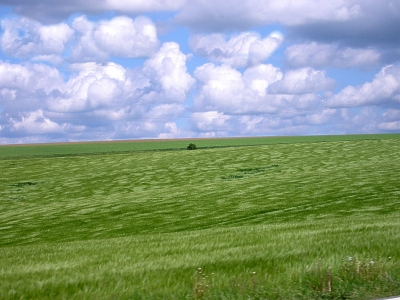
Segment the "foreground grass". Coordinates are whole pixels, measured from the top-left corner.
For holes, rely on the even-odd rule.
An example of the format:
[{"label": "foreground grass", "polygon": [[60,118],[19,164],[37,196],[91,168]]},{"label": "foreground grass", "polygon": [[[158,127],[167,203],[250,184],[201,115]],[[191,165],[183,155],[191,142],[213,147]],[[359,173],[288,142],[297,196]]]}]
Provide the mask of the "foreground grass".
[{"label": "foreground grass", "polygon": [[207,149],[194,151],[144,152],[88,156],[47,157],[1,160],[0,198],[2,202],[0,217],[0,298],[11,299],[30,298],[45,299],[177,299],[190,298],[239,299],[301,299],[320,298],[363,299],[400,294],[400,213],[398,208],[400,203],[400,139],[318,142],[315,143],[281,144],[238,148]]},{"label": "foreground grass", "polygon": [[[361,261],[375,261],[377,269],[382,262],[385,267],[389,266],[390,276],[371,282],[366,281],[352,288],[340,290],[341,277],[333,278],[333,292],[351,298],[366,299],[375,295],[388,295],[399,291],[398,274],[399,265],[395,258],[388,258],[399,249],[398,221],[393,219],[380,220],[371,226],[368,217],[354,225],[353,221],[345,218],[339,222],[307,221],[291,224],[246,226],[179,233],[145,235],[99,240],[90,240],[56,244],[44,244],[1,248],[2,260],[2,299],[39,298],[57,299],[61,298],[74,299],[88,298],[95,299],[121,299],[125,298],[152,299],[176,299],[193,298],[202,294],[194,288],[203,281],[209,285],[204,296],[232,299],[263,296],[269,299],[306,299],[318,297],[318,291],[310,287],[308,281],[317,286],[322,282],[318,269],[320,263],[323,272],[331,268],[335,274],[340,275],[340,269],[348,258],[344,253],[359,256]],[[197,268],[201,268],[208,278],[196,276]],[[353,222],[353,228],[348,227]]]}]

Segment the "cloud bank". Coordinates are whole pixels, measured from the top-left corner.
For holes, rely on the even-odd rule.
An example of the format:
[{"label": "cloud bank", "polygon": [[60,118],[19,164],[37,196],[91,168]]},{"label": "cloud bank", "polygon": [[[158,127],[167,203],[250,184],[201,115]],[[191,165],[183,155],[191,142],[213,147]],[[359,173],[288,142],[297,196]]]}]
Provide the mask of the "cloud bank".
[{"label": "cloud bank", "polygon": [[100,1],[0,0],[3,9],[1,13],[0,52],[0,143],[11,143],[146,138],[321,134],[400,132],[400,30],[400,3],[392,0],[317,1],[313,0],[289,1],[241,1],[179,0],[124,1],[104,0]]}]

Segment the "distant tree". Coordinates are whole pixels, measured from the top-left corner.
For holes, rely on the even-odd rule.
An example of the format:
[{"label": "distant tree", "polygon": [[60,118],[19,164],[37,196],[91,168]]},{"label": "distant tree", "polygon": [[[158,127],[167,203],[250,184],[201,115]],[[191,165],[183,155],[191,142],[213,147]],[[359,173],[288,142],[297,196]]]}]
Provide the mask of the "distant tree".
[{"label": "distant tree", "polygon": [[197,148],[197,147],[194,143],[190,143],[187,147],[187,150],[196,150]]}]

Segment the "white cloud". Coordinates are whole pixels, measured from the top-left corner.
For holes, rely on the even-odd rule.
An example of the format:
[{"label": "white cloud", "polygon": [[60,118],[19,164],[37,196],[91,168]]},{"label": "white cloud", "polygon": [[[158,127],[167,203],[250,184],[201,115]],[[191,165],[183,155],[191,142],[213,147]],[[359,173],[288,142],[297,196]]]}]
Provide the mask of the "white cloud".
[{"label": "white cloud", "polygon": [[[58,70],[54,68],[41,64],[32,64],[28,63],[24,64],[14,64],[2,62],[0,60],[0,89],[12,90],[14,94],[21,93],[27,94],[34,96],[36,92],[40,92],[49,93],[59,88],[63,82],[62,77]],[[5,105],[4,101],[1,105]],[[14,96],[15,99],[18,96]]]},{"label": "white cloud", "polygon": [[152,54],[158,47],[159,43],[155,25],[151,20],[145,17],[138,17],[133,19],[123,16],[116,17],[110,20],[104,20],[97,22],[89,22],[85,16],[81,16],[74,19],[72,26],[79,34],[76,44],[72,50],[72,56],[75,61],[103,61],[107,60],[109,56],[126,57],[132,58],[135,57],[146,57]]},{"label": "white cloud", "polygon": [[[243,74],[227,65],[218,66],[209,63],[195,69],[194,75],[198,80],[198,92],[194,99],[194,109],[198,111],[193,113],[191,121],[193,130],[211,134],[218,136],[227,135],[304,134],[309,130],[313,134],[322,134],[317,130],[318,125],[322,128],[331,124],[339,118],[337,110],[324,107],[324,97],[318,94],[334,88],[334,80],[325,77],[325,72],[307,68],[295,70],[290,70],[283,74],[281,70],[271,65],[260,65],[247,69]],[[274,94],[269,93],[272,89]]]},{"label": "white cloud", "polygon": [[350,64],[348,57],[354,56],[355,52],[362,48],[367,50],[358,52],[363,56],[357,64],[368,64],[368,60],[375,60],[376,54],[369,47],[378,51],[384,50],[383,61],[392,62],[398,60],[399,55],[397,50],[400,39],[397,29],[400,25],[400,4],[395,1],[389,0],[374,1],[350,0],[329,1],[303,0],[295,1],[291,0],[269,1],[245,0],[222,0],[218,1],[202,0],[193,0],[187,2],[185,6],[180,10],[175,19],[179,24],[190,27],[194,32],[225,32],[249,30],[257,26],[270,25],[270,24],[284,26],[284,30],[292,41],[317,41],[322,44],[335,43],[340,44],[343,57]]},{"label": "white cloud", "polygon": [[126,79],[126,70],[121,66],[114,63],[110,63],[104,66],[92,63],[84,63],[70,66],[76,70],[80,70],[78,75],[71,77],[64,86],[62,95],[54,98],[52,97],[48,99],[48,105],[50,110],[60,112],[76,112],[85,111],[107,107],[111,107],[115,110],[121,106],[119,102],[123,102],[123,95],[129,82]]},{"label": "white cloud", "polygon": [[280,135],[317,134],[322,134],[327,127],[331,127],[334,131],[331,133],[338,133],[337,129],[332,126],[337,120],[339,116],[336,110],[316,110],[308,115],[307,113],[294,117],[288,118],[278,114],[266,114],[232,115],[216,111],[210,111],[192,114],[191,122],[193,131],[200,133],[200,136],[237,136]]},{"label": "white cloud", "polygon": [[48,62],[53,65],[57,65],[56,66],[60,65],[64,62],[64,58],[60,55],[56,55],[53,54],[49,55],[38,55],[32,58],[31,60],[34,62]]},{"label": "white cloud", "polygon": [[[329,1],[303,0],[262,1],[160,0],[137,1],[123,0],[85,1],[71,0],[67,5],[49,0],[3,0],[17,13],[21,12],[42,20],[62,22],[49,25],[16,15],[2,14],[0,44],[5,62],[0,61],[0,141],[35,141],[71,139],[104,139],[144,137],[209,136],[283,134],[308,134],[399,131],[400,77],[398,43],[399,5],[392,0],[372,1],[350,0]],[[384,68],[369,82],[356,86],[349,86],[334,94],[335,81],[327,76],[328,68],[343,68],[354,69],[348,74],[341,72],[340,82],[358,81],[349,77],[384,63],[395,63]],[[281,45],[287,47],[285,54],[287,68],[281,69],[265,62]],[[284,44],[282,35],[275,32],[266,36],[244,30],[264,31],[278,29],[289,37]],[[178,11],[174,18],[173,13],[150,14],[152,19],[135,16],[146,11]],[[194,54],[183,54],[177,42],[186,50],[183,39],[190,33],[189,44]],[[162,40],[171,41],[161,45],[156,28],[163,28]],[[281,68],[281,51],[272,58]],[[195,66],[204,59],[213,62]],[[99,17],[91,14],[109,11]],[[255,27],[273,23],[271,27]],[[182,24],[190,28],[173,27]],[[339,76],[334,70],[331,76]],[[66,20],[71,14],[75,18]]]},{"label": "white cloud", "polygon": [[263,115],[259,116],[255,115],[246,115],[238,118],[237,121],[236,129],[239,133],[239,135],[294,135],[303,134],[307,131],[308,127],[305,125],[298,124],[294,124],[292,119],[282,117],[275,115]]},{"label": "white cloud", "polygon": [[182,103],[186,100],[187,95],[193,86],[195,81],[187,71],[186,62],[187,58],[186,55],[181,52],[178,44],[174,42],[168,42],[163,44],[161,48],[145,62],[143,67],[136,74],[138,78],[143,77],[147,78],[145,81],[146,86],[151,86],[151,91],[142,97],[144,100],[149,101],[177,102]]},{"label": "white cloud", "polygon": [[216,66],[211,63],[209,63],[196,68],[193,76],[199,80],[199,92],[195,100],[195,107],[199,109],[208,110],[212,111],[218,109],[225,111],[233,111],[242,110],[241,103],[246,89],[241,77],[241,73],[226,65]]},{"label": "white cloud", "polygon": [[128,17],[120,16],[107,21],[100,21],[93,34],[94,38],[101,49],[111,55],[122,57],[142,57],[149,56],[158,46],[157,32],[154,24],[151,20],[145,17],[138,17],[134,20]]},{"label": "white cloud", "polygon": [[324,91],[329,91],[334,89],[335,83],[334,79],[326,78],[326,72],[324,71],[315,70],[311,68],[301,68],[303,69],[290,70],[284,74],[284,76],[282,80],[271,85],[268,90],[270,93],[281,94],[297,94],[316,93]]},{"label": "white cloud", "polygon": [[400,109],[388,109],[384,114],[383,112],[383,117],[386,122],[399,121],[400,121]]},{"label": "white cloud", "polygon": [[205,111],[222,111],[228,113],[242,114],[246,112],[270,112],[276,109],[275,105],[266,98],[266,91],[269,85],[274,82],[281,79],[282,75],[279,69],[269,65],[261,65],[246,70],[243,75],[241,73],[227,65],[217,66],[211,63],[208,63],[195,69],[194,75],[198,80],[198,93],[194,99],[195,109]]},{"label": "white cloud", "polygon": [[380,118],[376,108],[370,107],[365,107],[361,108],[341,108],[341,120],[336,120],[335,125],[337,129],[343,130],[344,133],[367,133],[380,132],[379,126]]},{"label": "white cloud", "polygon": [[380,130],[389,131],[399,131],[400,129],[400,121],[394,121],[392,122],[384,122],[379,124],[378,127]]},{"label": "white cloud", "polygon": [[185,111],[185,109],[183,105],[175,103],[171,104],[163,104],[152,107],[149,111],[144,114],[144,118],[153,120],[156,122],[160,122],[158,121],[164,122],[165,120],[169,120],[174,119],[182,115]]},{"label": "white cloud", "polygon": [[309,112],[305,115],[297,116],[293,118],[293,123],[297,125],[299,124],[304,125],[310,125],[314,126],[319,125],[325,125],[329,123],[334,119],[332,118],[337,118],[338,112],[336,109],[323,108],[322,110],[316,110],[313,112]]},{"label": "white cloud", "polygon": [[16,90],[14,89],[4,88],[3,86],[0,91],[0,96],[2,101],[1,102],[3,105],[3,102],[10,101],[14,100],[16,97]]},{"label": "white cloud", "polygon": [[275,32],[263,39],[256,33],[247,32],[231,37],[227,42],[222,34],[203,35],[194,35],[191,39],[190,43],[191,47],[196,54],[203,56],[213,61],[227,64],[233,67],[245,67],[259,64],[268,58],[277,48],[281,43],[283,39],[282,34]]},{"label": "white cloud", "polygon": [[1,47],[3,51],[9,55],[23,58],[44,55],[62,54],[73,35],[74,31],[66,24],[62,23],[53,25],[44,26],[37,22],[26,18],[16,18],[14,19],[4,19],[1,23],[4,32],[1,37]]},{"label": "white cloud", "polygon": [[[148,125],[139,127],[149,133],[154,133],[155,128],[159,129],[160,123],[168,122],[183,113],[183,103],[194,83],[194,79],[186,71],[186,57],[179,49],[179,45],[175,43],[166,43],[147,60],[144,65],[132,71],[128,71],[120,65],[113,63],[109,63],[105,65],[93,63],[72,64],[71,68],[79,72],[70,78],[65,84],[64,92],[56,98],[49,98],[48,103],[50,111],[65,112],[79,112],[90,114],[91,118],[100,118],[105,122],[118,120],[129,123],[132,118]],[[141,131],[135,125],[117,125],[125,134],[131,130],[136,134]]]},{"label": "white cloud", "polygon": [[45,117],[42,110],[39,110],[29,113],[25,116],[22,116],[20,121],[18,121],[11,119],[12,124],[11,131],[15,131],[22,132],[26,134],[39,134],[56,133],[60,133],[64,131],[67,125],[65,124],[60,125],[56,123]]},{"label": "white cloud", "polygon": [[93,32],[95,28],[95,24],[87,20],[86,16],[81,16],[74,19],[72,23],[72,28],[76,29],[77,35],[76,42],[72,50],[72,60],[82,62],[103,61],[107,61],[108,55],[105,51],[101,50],[94,39]]},{"label": "white cloud", "polygon": [[400,109],[395,109],[391,108],[384,112],[382,116],[382,121],[378,124],[378,128],[381,130],[388,131],[399,131],[400,129]]},{"label": "white cloud", "polygon": [[269,85],[281,80],[283,76],[282,72],[277,68],[269,64],[267,65],[263,64],[255,67],[249,68],[244,72],[243,77],[243,81],[246,86],[257,94],[257,96],[264,96],[267,92]]},{"label": "white cloud", "polygon": [[297,115],[288,116],[279,112],[275,114],[261,114],[235,115],[223,114],[224,118],[229,117],[228,126],[223,127],[224,131],[212,131],[211,126],[209,131],[204,131],[203,134],[210,133],[216,136],[234,136],[277,135],[302,135],[306,134],[310,135],[319,134],[342,134],[396,131],[396,126],[400,123],[394,121],[389,124],[380,123],[378,114],[372,109],[342,109],[314,108],[313,110],[307,111],[297,111]]},{"label": "white cloud", "polygon": [[163,132],[161,132],[158,136],[158,138],[162,139],[166,139],[177,138],[177,137],[182,138],[192,138],[198,135],[198,133],[194,132],[188,131],[179,127],[178,126],[175,122],[168,122],[164,124]]},{"label": "white cloud", "polygon": [[285,56],[288,63],[293,66],[298,67],[310,66],[315,67],[324,67],[331,66],[341,68],[348,68],[362,66],[369,66],[378,64],[381,59],[380,53],[373,49],[357,49],[346,47],[341,49],[338,45],[332,44],[319,44],[314,42],[309,44],[296,44],[289,47],[285,52]]},{"label": "white cloud", "polygon": [[0,62],[0,105],[1,109],[0,114],[0,135],[3,137],[17,137],[18,141],[25,136],[28,141],[40,141],[37,135],[60,134],[76,130],[75,126],[70,126],[63,123],[59,123],[51,118],[47,113],[47,104],[46,100],[58,94],[62,93],[64,86],[63,78],[57,69],[41,64],[33,64],[29,63],[21,64],[13,64]]},{"label": "white cloud", "polygon": [[360,86],[355,87],[353,86],[349,86],[345,88],[337,94],[330,98],[327,103],[329,107],[351,107],[371,105],[378,105],[387,102],[391,102],[400,103],[400,66],[391,65],[383,68],[374,78],[372,82],[368,82]]},{"label": "white cloud", "polygon": [[208,132],[210,131],[214,132],[215,131],[229,131],[232,129],[228,122],[231,117],[220,112],[216,111],[208,111],[206,112],[197,112],[191,114],[191,118],[192,126],[194,126],[196,130]]},{"label": "white cloud", "polygon": [[[212,62],[199,67],[195,70],[194,75],[198,80],[198,93],[194,100],[194,108],[199,111],[217,111],[232,114],[267,113],[276,113],[279,111],[281,115],[292,116],[298,114],[298,111],[312,108],[321,104],[321,97],[317,93],[333,87],[334,81],[325,77],[325,72],[309,69],[305,69],[289,71],[284,75],[279,69],[270,65],[261,65],[248,69],[242,74],[236,70],[226,65],[215,66]],[[273,94],[269,92],[272,90]]]},{"label": "white cloud", "polygon": [[128,70],[116,63],[101,64],[93,62],[72,64],[69,68],[72,74],[66,82],[57,69],[41,64],[20,64],[0,63],[0,136],[5,138],[18,137],[19,142],[30,136],[56,136],[71,139],[103,139],[145,137],[154,137],[185,133],[174,127],[175,120],[183,115],[186,110],[184,103],[195,81],[186,70],[186,56],[180,50],[177,43],[165,43],[162,47],[144,62],[143,66],[133,70]]}]

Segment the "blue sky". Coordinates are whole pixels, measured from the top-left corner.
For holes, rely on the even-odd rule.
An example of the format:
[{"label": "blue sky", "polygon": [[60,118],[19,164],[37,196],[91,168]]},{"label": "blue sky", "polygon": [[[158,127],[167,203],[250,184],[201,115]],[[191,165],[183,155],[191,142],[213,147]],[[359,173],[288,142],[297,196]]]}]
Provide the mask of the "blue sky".
[{"label": "blue sky", "polygon": [[58,1],[48,0],[0,0],[0,144],[123,139],[335,134],[400,132],[400,2],[393,0],[278,0],[261,1],[257,0],[135,0]]}]

